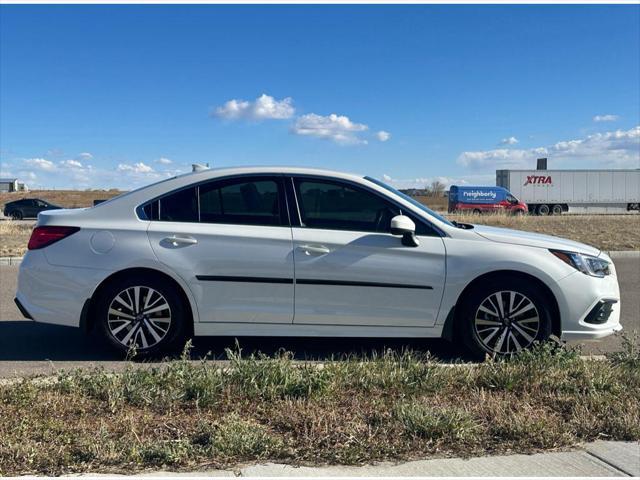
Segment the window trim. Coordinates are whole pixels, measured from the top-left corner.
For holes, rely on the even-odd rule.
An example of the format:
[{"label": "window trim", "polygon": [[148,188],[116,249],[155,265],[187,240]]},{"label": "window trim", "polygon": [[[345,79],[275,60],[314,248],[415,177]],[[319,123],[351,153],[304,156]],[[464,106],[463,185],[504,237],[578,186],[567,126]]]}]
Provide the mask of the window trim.
[{"label": "window trim", "polygon": [[446,235],[441,229],[421,217],[407,207],[401,204],[394,199],[375,190],[366,185],[347,179],[338,178],[313,174],[292,174],[287,176],[291,179],[291,186],[295,198],[299,219],[299,225],[295,226],[312,230],[327,230],[334,231],[355,232],[371,234],[391,234],[388,232],[376,232],[359,230],[327,229],[308,227],[303,223],[300,206],[298,200],[296,184],[296,179],[315,180],[337,183],[343,183],[351,187],[359,188],[380,198],[384,201],[398,207],[403,215],[407,214],[417,226],[420,223],[428,229],[432,231],[433,235],[415,234],[419,237],[445,237]]},{"label": "window trim", "polygon": [[[164,193],[142,203],[135,208],[135,212],[139,220],[143,221],[182,224],[223,225],[229,225],[254,227],[257,226],[268,227],[291,228],[291,223],[288,204],[286,197],[285,178],[283,174],[275,173],[245,173],[247,174],[230,175],[206,179],[198,182],[189,184]],[[280,219],[280,225],[266,224],[259,224],[208,222],[201,222],[200,207],[200,187],[207,184],[214,183],[229,183],[235,180],[252,179],[259,179],[270,180],[276,183],[278,191],[278,200],[281,206]],[[147,218],[144,208],[149,205],[166,197],[192,188],[195,188],[198,207],[198,222],[178,222],[163,220],[155,220]],[[158,203],[158,218],[160,215],[161,203]]]}]

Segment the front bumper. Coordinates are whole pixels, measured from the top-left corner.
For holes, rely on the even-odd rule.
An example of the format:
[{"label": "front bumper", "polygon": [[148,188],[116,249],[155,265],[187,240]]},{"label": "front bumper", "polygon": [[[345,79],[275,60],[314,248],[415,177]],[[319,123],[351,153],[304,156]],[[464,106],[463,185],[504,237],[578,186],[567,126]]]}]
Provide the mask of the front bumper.
[{"label": "front bumper", "polygon": [[[570,342],[584,342],[595,341],[618,332],[624,329],[620,323],[620,292],[614,265],[611,263],[611,274],[603,278],[591,277],[580,272],[576,272],[561,280],[558,284],[562,291],[561,313],[562,327],[561,339]],[[610,304],[610,309],[606,321],[597,324],[593,317],[593,313],[601,304]]]}]

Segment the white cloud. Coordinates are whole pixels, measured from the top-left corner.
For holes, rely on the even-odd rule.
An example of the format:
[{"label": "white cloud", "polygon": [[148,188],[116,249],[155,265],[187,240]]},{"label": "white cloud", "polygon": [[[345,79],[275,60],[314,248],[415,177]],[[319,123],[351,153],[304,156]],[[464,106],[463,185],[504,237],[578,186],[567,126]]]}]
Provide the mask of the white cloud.
[{"label": "white cloud", "polygon": [[467,167],[478,169],[497,168],[521,168],[526,169],[535,167],[535,159],[541,156],[548,156],[554,168],[637,168],[640,164],[640,125],[629,130],[619,130],[589,135],[584,138],[557,142],[552,145],[528,149],[497,149],[482,151],[465,151],[457,159],[458,164]]},{"label": "white cloud", "polygon": [[154,169],[150,166],[145,164],[142,162],[138,162],[133,164],[119,164],[116,169],[117,171],[122,172],[129,172],[136,173],[140,174],[153,173]]},{"label": "white cloud", "polygon": [[258,121],[269,119],[289,119],[294,115],[295,111],[292,98],[288,97],[278,101],[274,97],[263,94],[253,102],[249,101],[234,99],[227,101],[224,105],[220,106],[215,109],[214,115],[218,117],[230,120],[236,120],[241,119]]},{"label": "white cloud", "polygon": [[83,152],[83,153],[78,154],[77,159],[85,162],[93,159],[93,155],[91,153],[87,152]]},{"label": "white cloud", "polygon": [[76,160],[68,159],[70,160],[65,160],[60,162],[60,165],[64,167],[73,168],[83,168],[83,167],[82,163]]},{"label": "white cloud", "polygon": [[385,142],[389,140],[391,138],[391,134],[389,132],[382,130],[380,131],[378,131],[375,135],[378,141],[379,140],[381,142]]},{"label": "white cloud", "polygon": [[593,117],[593,121],[596,122],[611,122],[615,121],[619,119],[619,115],[608,114],[604,114],[606,115],[597,115]]},{"label": "white cloud", "polygon": [[172,159],[171,161],[169,158],[162,157],[156,160],[156,163],[164,165],[168,165],[172,163]]},{"label": "white cloud", "polygon": [[294,133],[298,135],[311,136],[330,140],[343,145],[367,144],[368,142],[358,136],[358,133],[368,130],[367,125],[352,122],[348,117],[334,114],[323,116],[312,113],[298,117],[291,130]]},{"label": "white cloud", "polygon": [[24,164],[37,169],[48,171],[52,171],[56,168],[53,162],[46,159],[40,158],[33,158],[29,159],[25,159]]},{"label": "white cloud", "polygon": [[500,143],[503,145],[515,145],[515,144],[519,143],[519,141],[516,137],[512,136],[509,136],[511,137],[503,138]]}]

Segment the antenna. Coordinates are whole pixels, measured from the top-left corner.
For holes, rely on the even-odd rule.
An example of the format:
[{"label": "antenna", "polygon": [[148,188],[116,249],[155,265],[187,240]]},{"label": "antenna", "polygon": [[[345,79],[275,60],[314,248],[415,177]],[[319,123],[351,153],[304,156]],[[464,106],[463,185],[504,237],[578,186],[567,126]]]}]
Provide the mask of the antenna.
[{"label": "antenna", "polygon": [[204,164],[195,163],[193,164],[192,165],[192,172],[198,172],[203,171],[209,169],[209,165],[208,163]]}]

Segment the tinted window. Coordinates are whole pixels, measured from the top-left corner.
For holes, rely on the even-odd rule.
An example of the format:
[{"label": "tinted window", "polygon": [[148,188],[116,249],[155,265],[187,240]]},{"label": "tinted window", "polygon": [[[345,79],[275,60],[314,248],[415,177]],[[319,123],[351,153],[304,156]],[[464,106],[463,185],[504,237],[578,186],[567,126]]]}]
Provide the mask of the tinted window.
[{"label": "tinted window", "polygon": [[253,225],[282,225],[284,212],[277,182],[271,179],[239,180],[229,181],[220,181],[200,186],[200,221],[207,223],[219,223]]},{"label": "tinted window", "polygon": [[161,198],[159,201],[159,212],[158,217],[161,221],[184,222],[198,222],[198,206],[196,188],[192,187],[171,194]]},{"label": "tinted window", "polygon": [[146,204],[142,207],[144,219],[177,222],[221,223],[245,225],[288,225],[288,218],[279,179],[261,177],[243,178],[214,181],[178,191]]},{"label": "tinted window", "polygon": [[347,230],[377,232],[389,232],[391,218],[400,213],[399,209],[378,196],[365,190],[342,183],[314,180],[296,179],[296,190],[303,224],[307,227],[338,230]]}]

